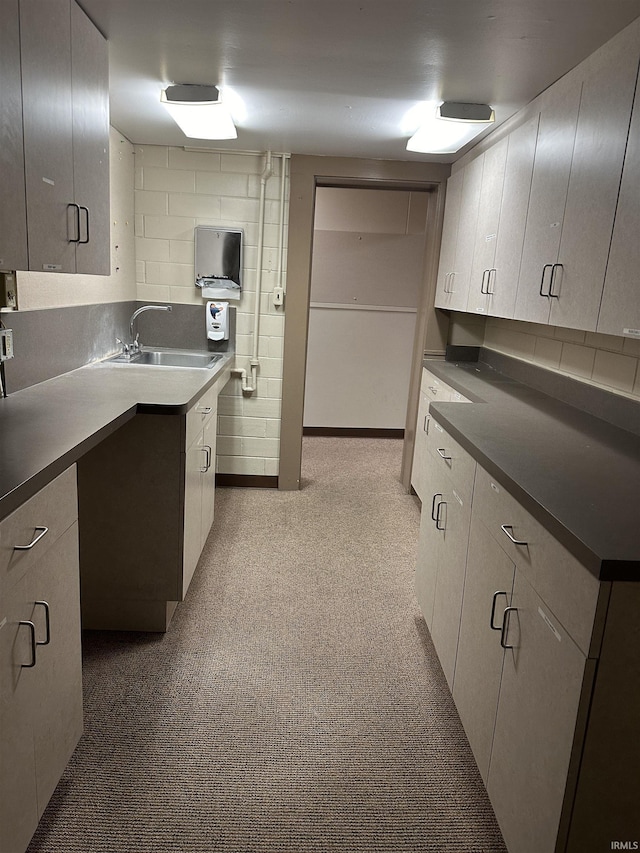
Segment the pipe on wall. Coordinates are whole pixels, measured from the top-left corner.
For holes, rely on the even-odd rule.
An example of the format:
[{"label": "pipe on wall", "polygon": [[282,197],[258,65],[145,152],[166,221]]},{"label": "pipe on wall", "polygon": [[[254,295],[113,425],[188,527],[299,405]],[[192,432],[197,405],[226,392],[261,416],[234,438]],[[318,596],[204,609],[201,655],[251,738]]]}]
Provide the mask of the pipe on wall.
[{"label": "pipe on wall", "polygon": [[259,210],[256,283],[254,311],[253,340],[252,353],[250,361],[251,382],[248,381],[248,376],[246,368],[236,368],[232,372],[240,377],[242,384],[242,393],[253,394],[257,388],[257,372],[259,365],[258,353],[259,347],[259,336],[260,306],[262,283],[262,263],[264,243],[264,229],[266,194],[266,182],[273,175],[272,162],[272,151],[267,151],[265,155],[265,162],[260,181]]}]

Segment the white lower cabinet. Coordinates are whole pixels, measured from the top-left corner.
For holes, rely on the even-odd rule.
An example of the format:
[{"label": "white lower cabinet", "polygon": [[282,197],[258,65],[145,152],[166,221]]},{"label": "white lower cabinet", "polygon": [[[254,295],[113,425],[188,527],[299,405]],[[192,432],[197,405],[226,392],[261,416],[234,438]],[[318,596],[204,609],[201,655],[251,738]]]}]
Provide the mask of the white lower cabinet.
[{"label": "white lower cabinet", "polygon": [[4,853],[23,853],[82,733],[82,686],[76,477],[74,466],[59,476],[0,524],[0,796],[0,850]]},{"label": "white lower cabinet", "polygon": [[418,562],[415,584],[416,593],[449,686],[453,686],[466,560],[475,464],[462,448],[434,421],[429,437],[428,451],[429,455],[426,471],[427,499],[423,501]]},{"label": "white lower cabinet", "polygon": [[427,448],[430,418],[429,409],[431,402],[470,402],[467,398],[423,367],[422,373],[419,404],[416,425],[414,449],[411,478],[411,485],[422,502],[430,496],[425,497],[428,489],[423,473],[428,453]]},{"label": "white lower cabinet", "polygon": [[608,848],[612,841],[640,838],[637,721],[640,717],[640,633],[636,627],[640,596],[639,584],[599,581],[493,477],[475,463],[471,456],[432,417],[423,477],[428,487],[423,505],[416,575],[416,595],[505,840],[509,853],[589,853]]},{"label": "white lower cabinet", "polygon": [[516,571],[511,608],[502,613],[506,628],[503,632],[504,660],[487,785],[487,789],[508,849],[514,853],[551,853],[556,850],[574,740],[582,734],[576,731],[581,693],[591,688],[592,668],[587,669],[587,660],[544,601],[540,598],[521,572]]},{"label": "white lower cabinet", "polygon": [[194,410],[194,416],[202,420],[203,425],[199,426],[196,437],[186,451],[185,476],[183,568],[183,598],[186,593],[194,573],[198,561],[214,520],[215,490],[216,428],[216,407],[217,399],[213,399],[210,406],[207,401],[199,403]]},{"label": "white lower cabinet", "polygon": [[478,519],[473,517],[471,529],[454,685],[453,696],[483,781],[487,783],[503,663],[502,634],[505,608],[511,605],[515,566]]}]

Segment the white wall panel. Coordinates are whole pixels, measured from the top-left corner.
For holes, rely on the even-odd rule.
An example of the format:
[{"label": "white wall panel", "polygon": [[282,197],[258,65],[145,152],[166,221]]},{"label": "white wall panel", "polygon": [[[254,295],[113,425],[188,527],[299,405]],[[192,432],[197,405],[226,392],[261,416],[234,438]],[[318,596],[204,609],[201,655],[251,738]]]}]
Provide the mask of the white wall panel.
[{"label": "white wall panel", "polygon": [[412,311],[312,307],[310,311],[304,425],[313,427],[380,428],[403,429],[405,422],[416,312]]}]

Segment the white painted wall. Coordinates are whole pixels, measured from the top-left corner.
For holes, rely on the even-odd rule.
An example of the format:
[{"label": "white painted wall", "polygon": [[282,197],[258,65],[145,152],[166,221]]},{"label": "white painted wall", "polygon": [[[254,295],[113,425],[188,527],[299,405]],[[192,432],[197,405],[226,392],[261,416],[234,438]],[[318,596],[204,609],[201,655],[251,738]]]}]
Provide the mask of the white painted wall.
[{"label": "white painted wall", "polygon": [[319,187],[317,191],[315,220],[305,398],[304,423],[307,427],[404,429],[405,422],[416,314],[422,280],[426,215],[426,194],[400,191]]},{"label": "white painted wall", "polygon": [[[248,368],[251,353],[256,281],[260,179],[265,159],[262,155],[208,151],[188,151],[181,148],[143,145],[135,147],[135,214],[137,299],[202,304],[204,321],[204,301],[195,285],[194,264],[194,229],[196,225],[240,227],[244,232],[243,293],[237,309],[237,340],[238,366]],[[239,379],[233,378],[220,397],[217,453],[218,471],[223,473],[273,476],[278,474],[284,316],[283,309],[274,307],[272,295],[278,279],[278,256],[281,158],[273,158],[274,176],[267,181],[260,323],[258,388],[255,394],[243,398]],[[288,197],[288,177],[285,186],[285,201]],[[285,203],[285,226],[289,206]]]},{"label": "white painted wall", "polygon": [[307,386],[312,391],[305,396],[304,425],[319,427],[334,427],[404,429],[408,397],[408,381],[411,362],[416,315],[414,311],[314,307],[310,312],[308,341]]}]

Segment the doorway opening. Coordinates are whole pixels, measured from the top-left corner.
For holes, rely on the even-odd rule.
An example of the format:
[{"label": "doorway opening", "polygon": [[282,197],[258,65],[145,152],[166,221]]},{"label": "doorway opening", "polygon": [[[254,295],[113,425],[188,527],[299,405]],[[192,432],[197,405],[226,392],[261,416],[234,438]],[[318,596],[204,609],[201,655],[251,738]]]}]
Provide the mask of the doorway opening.
[{"label": "doorway opening", "polygon": [[[307,356],[308,348],[313,347],[311,308],[312,257],[315,263],[314,246],[319,231],[336,229],[315,229],[317,193],[325,188],[395,191],[426,199],[426,225],[421,238],[422,245],[419,302],[415,309],[413,338],[411,348],[408,395],[409,403],[404,413],[403,482],[409,477],[415,427],[415,408],[411,411],[417,391],[424,352],[444,354],[446,342],[446,323],[442,323],[433,310],[433,296],[444,203],[444,186],[451,169],[447,163],[432,163],[353,160],[293,155],[291,159],[290,218],[287,264],[287,312],[285,328],[280,453],[279,489],[300,489]],[[338,282],[329,283],[331,302],[341,307],[324,309],[325,314],[331,311],[358,313],[357,309],[346,309],[345,290],[340,291]],[[398,307],[379,301],[384,289],[378,273],[376,286],[381,288],[375,308]],[[349,232],[334,239],[353,240],[353,232]]]},{"label": "doorway opening", "polygon": [[416,191],[386,188],[317,186],[314,220],[303,427],[304,435],[319,435],[403,438],[408,398],[416,321],[422,283],[428,196],[424,188]]}]

